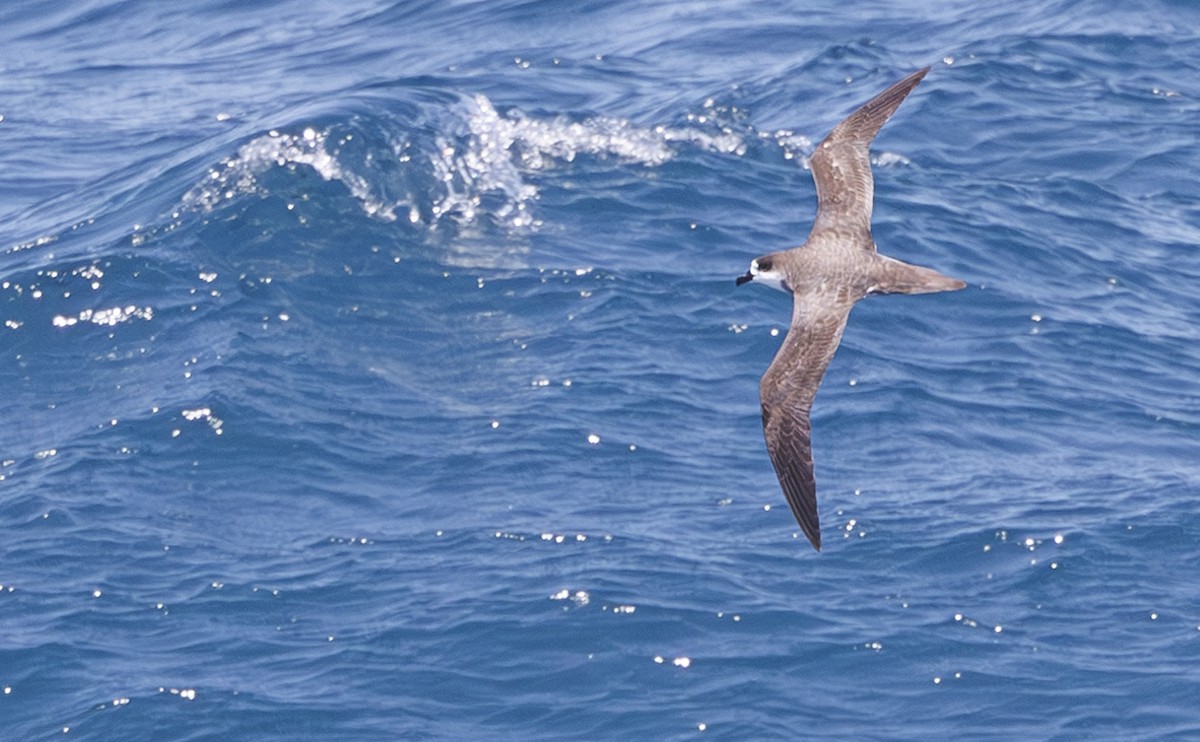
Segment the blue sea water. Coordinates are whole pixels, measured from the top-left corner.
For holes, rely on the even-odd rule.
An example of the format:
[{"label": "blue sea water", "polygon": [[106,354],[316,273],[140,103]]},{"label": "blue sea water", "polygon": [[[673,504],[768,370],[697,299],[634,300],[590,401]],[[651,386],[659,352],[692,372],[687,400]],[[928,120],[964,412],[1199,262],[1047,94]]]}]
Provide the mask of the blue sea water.
[{"label": "blue sea water", "polygon": [[[965,2],[277,2],[84,0],[0,5],[0,718],[4,739],[975,739],[1200,738],[1200,251],[1200,8],[1182,0]],[[831,126],[891,82],[927,63],[935,67],[877,139],[875,237],[883,252],[969,281],[962,293],[868,299],[857,307],[812,411],[824,550],[811,550],[786,507],[762,442],[756,384],[787,329],[786,296],[732,283],[754,256],[802,242],[816,201],[805,157]]]}]

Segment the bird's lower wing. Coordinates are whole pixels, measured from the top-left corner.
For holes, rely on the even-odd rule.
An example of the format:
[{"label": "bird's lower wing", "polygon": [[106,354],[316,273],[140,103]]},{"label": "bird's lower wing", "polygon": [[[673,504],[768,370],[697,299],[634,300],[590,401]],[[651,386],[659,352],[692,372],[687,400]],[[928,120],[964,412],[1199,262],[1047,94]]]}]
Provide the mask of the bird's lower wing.
[{"label": "bird's lower wing", "polygon": [[791,330],[763,378],[760,387],[764,433],[768,451],[789,506],[805,534],[818,551],[821,543],[811,447],[810,411],[812,402],[826,369],[838,346],[852,304],[836,304],[816,311],[797,298]]},{"label": "bird's lower wing", "polygon": [[764,430],[768,443],[768,451],[782,489],[793,514],[815,549],[820,550],[821,540],[811,448],[809,410],[797,411],[763,405]]}]

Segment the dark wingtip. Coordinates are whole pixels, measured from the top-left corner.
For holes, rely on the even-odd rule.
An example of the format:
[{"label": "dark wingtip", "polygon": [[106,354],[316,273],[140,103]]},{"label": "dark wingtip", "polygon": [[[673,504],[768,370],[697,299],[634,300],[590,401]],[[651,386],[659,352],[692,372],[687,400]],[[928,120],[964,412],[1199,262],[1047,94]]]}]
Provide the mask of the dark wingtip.
[{"label": "dark wingtip", "polygon": [[742,285],[753,280],[753,275],[748,271],[745,275],[739,276],[735,279],[735,283],[738,287]]},{"label": "dark wingtip", "polygon": [[905,80],[914,80],[913,87],[926,77],[925,76],[931,71],[931,66],[925,66],[906,76]]}]

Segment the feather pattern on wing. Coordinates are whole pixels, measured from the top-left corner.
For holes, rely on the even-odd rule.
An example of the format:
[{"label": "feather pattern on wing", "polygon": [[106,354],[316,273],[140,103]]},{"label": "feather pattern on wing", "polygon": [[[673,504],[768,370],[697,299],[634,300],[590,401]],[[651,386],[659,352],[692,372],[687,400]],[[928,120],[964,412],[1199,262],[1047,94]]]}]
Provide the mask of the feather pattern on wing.
[{"label": "feather pattern on wing", "polygon": [[[873,179],[869,159],[869,146],[880,129],[892,115],[904,99],[929,71],[927,66],[896,83],[867,103],[833,129],[814,151],[810,163],[818,198],[817,214],[812,229],[813,234],[825,230],[851,231],[869,236],[873,202]],[[873,251],[874,243],[868,238],[862,246]]]},{"label": "feather pattern on wing", "polygon": [[783,344],[762,378],[760,388],[764,434],[769,454],[791,510],[814,547],[820,550],[820,533],[812,459],[809,415],[812,403],[823,376],[840,342],[853,301],[823,302],[816,297],[796,295],[794,303],[792,325]]}]

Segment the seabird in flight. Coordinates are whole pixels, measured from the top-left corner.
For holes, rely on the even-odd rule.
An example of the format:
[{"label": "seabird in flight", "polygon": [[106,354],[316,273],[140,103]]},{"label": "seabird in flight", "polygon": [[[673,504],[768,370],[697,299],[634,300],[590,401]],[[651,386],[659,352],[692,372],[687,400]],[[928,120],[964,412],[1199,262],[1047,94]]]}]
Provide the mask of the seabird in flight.
[{"label": "seabird in flight", "polygon": [[763,426],[768,452],[791,510],[814,547],[819,551],[821,543],[810,440],[810,410],[816,391],[841,339],[850,310],[858,300],[875,293],[915,294],[959,290],[967,284],[923,267],[912,265],[878,254],[870,229],[874,186],[867,149],[879,130],[928,72],[928,67],[914,72],[878,95],[834,128],[812,153],[810,165],[817,191],[817,213],[810,233],[804,245],[752,259],[747,273],[737,278],[737,286],[751,281],[762,282],[792,294],[793,315],[787,337],[760,381]]}]

